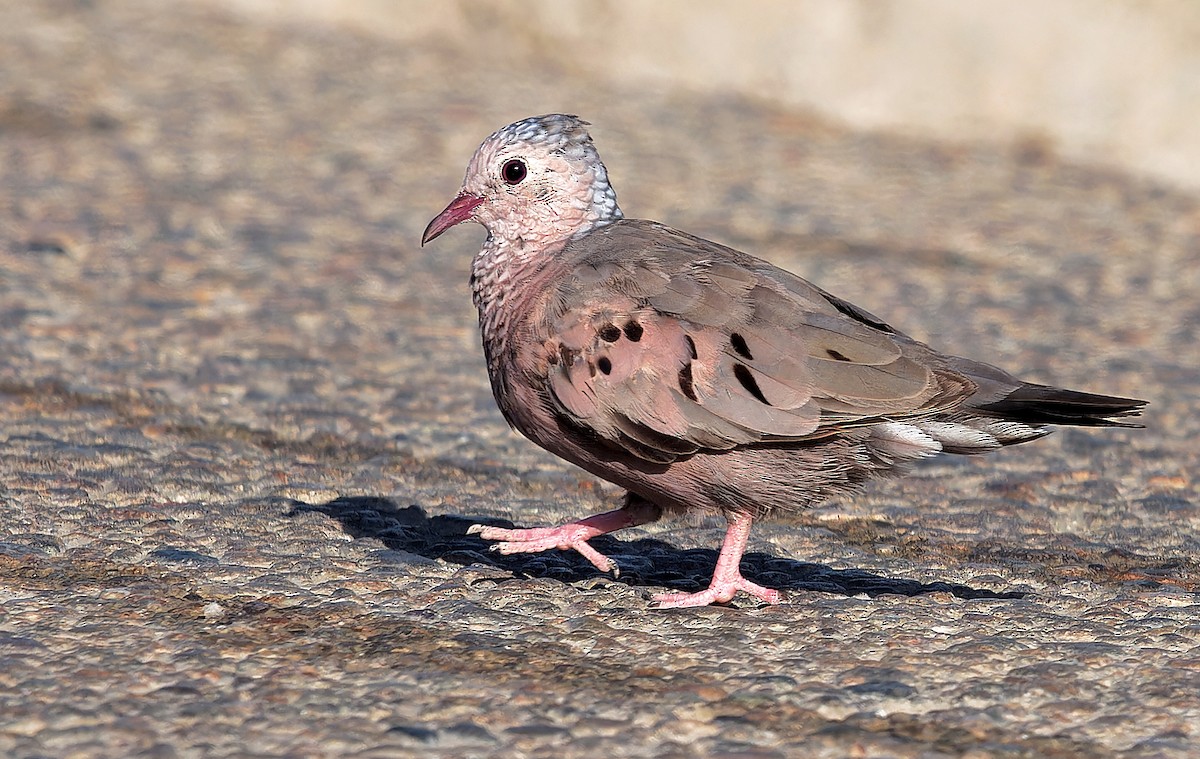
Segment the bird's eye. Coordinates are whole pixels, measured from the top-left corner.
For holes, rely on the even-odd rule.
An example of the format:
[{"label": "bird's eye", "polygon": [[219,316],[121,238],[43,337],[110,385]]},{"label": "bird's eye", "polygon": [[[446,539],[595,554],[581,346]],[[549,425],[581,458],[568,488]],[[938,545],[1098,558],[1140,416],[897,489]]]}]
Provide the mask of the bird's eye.
[{"label": "bird's eye", "polygon": [[527,176],[527,168],[523,161],[517,159],[513,159],[506,162],[502,168],[502,175],[505,182],[511,185],[515,185],[521,182]]}]

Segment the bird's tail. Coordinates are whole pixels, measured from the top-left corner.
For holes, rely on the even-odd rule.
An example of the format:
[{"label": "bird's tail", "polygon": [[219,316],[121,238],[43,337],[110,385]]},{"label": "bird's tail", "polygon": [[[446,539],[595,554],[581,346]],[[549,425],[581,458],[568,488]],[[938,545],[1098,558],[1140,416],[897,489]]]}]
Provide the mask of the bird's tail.
[{"label": "bird's tail", "polygon": [[978,412],[1030,425],[1054,424],[1061,425],[1117,427],[1140,427],[1135,423],[1121,421],[1126,418],[1140,415],[1147,401],[1077,391],[1030,383],[1023,383],[999,400],[972,406]]}]

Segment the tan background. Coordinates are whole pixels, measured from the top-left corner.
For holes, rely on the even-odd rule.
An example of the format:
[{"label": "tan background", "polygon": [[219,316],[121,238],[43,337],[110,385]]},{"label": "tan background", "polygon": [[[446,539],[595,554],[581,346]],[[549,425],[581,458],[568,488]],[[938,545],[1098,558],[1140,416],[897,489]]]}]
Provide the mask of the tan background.
[{"label": "tan background", "polygon": [[781,0],[747,3],[617,0],[504,0],[497,2],[402,0],[211,0],[254,13],[346,24],[404,42],[435,36],[495,50],[497,55],[533,52],[548,59],[547,75],[586,74],[618,85],[635,83],[708,92],[734,92],[806,108],[855,128],[896,130],[951,140],[1034,141],[1067,157],[1143,172],[1195,188],[1200,181],[1200,3],[1178,0],[1123,2],[1112,0],[986,0],[906,0],[902,2],[791,2]]}]

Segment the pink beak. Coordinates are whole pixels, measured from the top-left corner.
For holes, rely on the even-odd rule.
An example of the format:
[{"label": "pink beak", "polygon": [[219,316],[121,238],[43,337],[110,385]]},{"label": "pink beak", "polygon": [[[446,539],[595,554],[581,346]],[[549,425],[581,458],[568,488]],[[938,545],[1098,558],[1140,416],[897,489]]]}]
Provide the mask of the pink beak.
[{"label": "pink beak", "polygon": [[463,191],[452,200],[449,205],[432,220],[426,228],[421,239],[422,246],[439,236],[450,228],[471,218],[474,210],[483,202],[483,198]]}]

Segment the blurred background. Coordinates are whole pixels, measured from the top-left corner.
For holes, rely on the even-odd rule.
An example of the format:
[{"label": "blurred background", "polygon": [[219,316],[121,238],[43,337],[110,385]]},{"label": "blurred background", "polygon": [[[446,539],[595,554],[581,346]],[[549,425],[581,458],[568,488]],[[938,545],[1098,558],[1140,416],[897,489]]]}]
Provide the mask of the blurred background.
[{"label": "blurred background", "polygon": [[532,55],[543,58],[547,78],[586,75],[617,87],[635,85],[710,93],[734,92],[812,111],[855,129],[879,129],[957,140],[1021,141],[1033,149],[1140,172],[1192,187],[1200,184],[1200,4],[1186,0],[976,0],[931,0],[827,2],[768,0],[740,4],[687,0],[646,3],[636,0],[503,0],[485,3],[457,0],[211,0],[246,12],[281,19],[304,19],[359,28],[403,43],[432,38],[470,46],[473,54],[496,60]]}]

